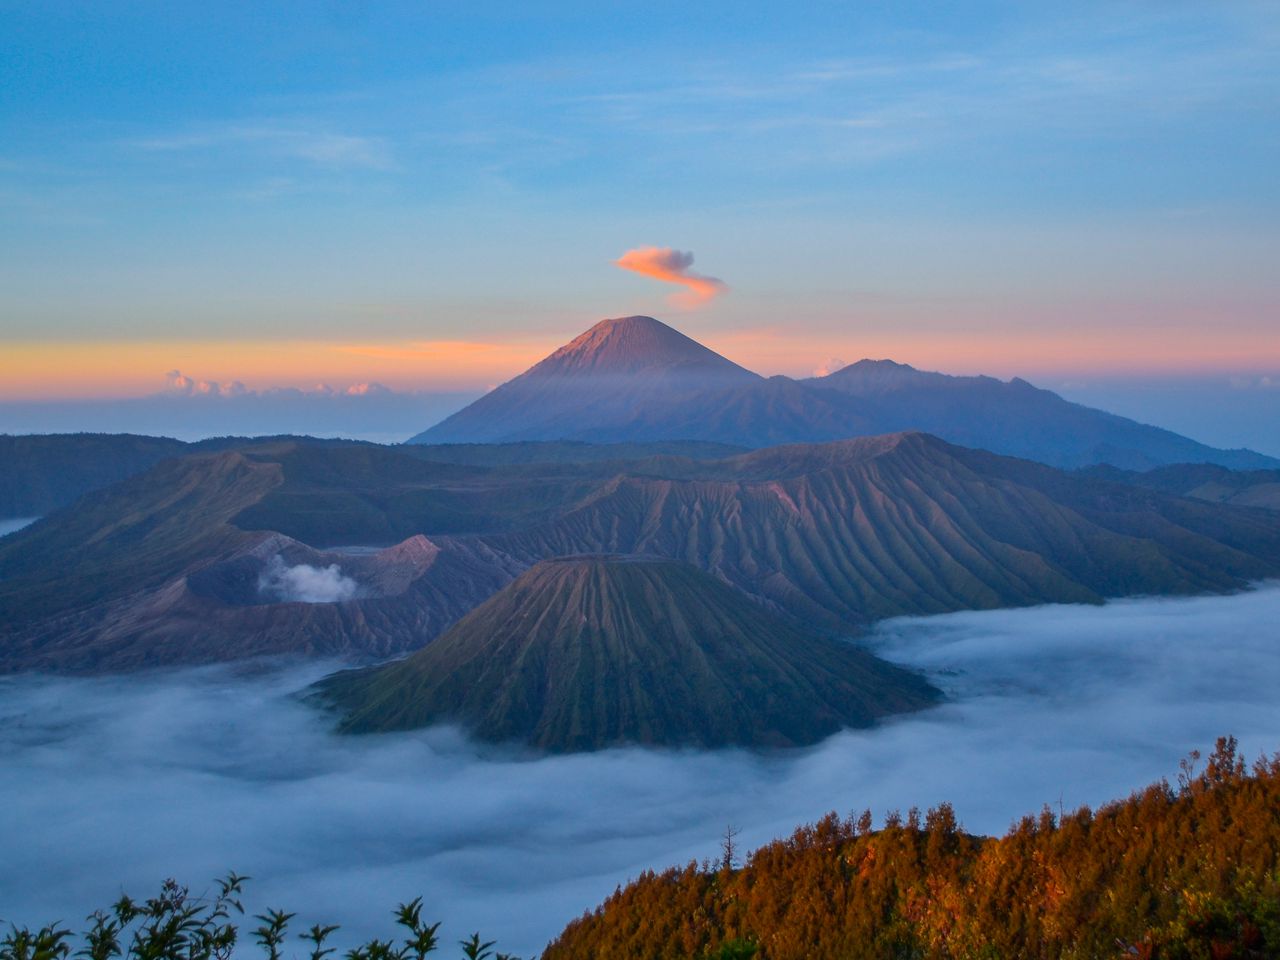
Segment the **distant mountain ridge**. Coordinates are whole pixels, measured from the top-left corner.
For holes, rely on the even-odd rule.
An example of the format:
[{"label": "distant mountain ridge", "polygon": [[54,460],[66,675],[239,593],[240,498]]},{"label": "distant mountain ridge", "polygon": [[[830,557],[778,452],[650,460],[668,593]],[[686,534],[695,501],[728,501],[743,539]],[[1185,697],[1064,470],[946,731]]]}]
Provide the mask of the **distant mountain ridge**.
[{"label": "distant mountain ridge", "polygon": [[40,516],[67,504],[88,492],[105,487],[148,469],[165,458],[179,455],[187,450],[188,444],[167,438],[120,434],[110,435],[84,433],[80,434],[20,436],[0,435],[0,518]]},{"label": "distant mountain ridge", "polygon": [[889,360],[862,360],[820,378],[759,377],[649,316],[604,320],[517,377],[408,441],[412,444],[541,441],[634,442],[693,440],[752,447],[801,442],[820,442],[906,431],[924,431],[955,443],[1068,468],[1104,463],[1135,471],[1173,463],[1214,463],[1233,469],[1280,468],[1280,462],[1249,450],[1220,450],[1163,429],[1076,404],[1018,378],[1007,382],[988,377],[957,377],[921,371]]},{"label": "distant mountain ridge", "polygon": [[[287,442],[322,447],[345,446],[380,446],[366,441],[315,438],[304,436],[221,437],[189,442],[165,437],[125,434],[50,434],[0,435],[0,519],[38,517],[74,503],[80,497],[142,473],[166,459],[228,449],[269,446]],[[443,463],[498,466],[518,464],[580,463],[642,459],[649,456],[664,455],[709,459],[743,453],[745,448],[718,443],[676,440],[647,443],[590,444],[583,442],[523,442],[507,444],[457,444],[397,446],[413,458]]]}]

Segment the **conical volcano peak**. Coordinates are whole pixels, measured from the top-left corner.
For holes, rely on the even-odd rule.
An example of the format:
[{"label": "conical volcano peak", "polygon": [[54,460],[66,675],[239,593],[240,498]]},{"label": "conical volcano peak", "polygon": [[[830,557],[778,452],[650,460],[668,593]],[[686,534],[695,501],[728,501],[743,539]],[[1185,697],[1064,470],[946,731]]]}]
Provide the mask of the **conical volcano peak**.
[{"label": "conical volcano peak", "polygon": [[512,439],[620,439],[619,429],[629,423],[643,435],[645,427],[637,421],[651,410],[664,408],[696,394],[752,386],[763,379],[650,316],[630,316],[603,320],[514,379],[502,385],[468,407],[414,438],[411,442],[500,442]]},{"label": "conical volcano peak", "polygon": [[756,376],[655,318],[638,315],[602,320],[532,368],[529,374],[562,375],[578,373],[601,374],[638,373],[655,370],[703,370],[726,374],[736,374],[755,380]]},{"label": "conical volcano peak", "polygon": [[865,726],[886,715],[932,705],[939,695],[926,681],[849,644],[821,638],[775,616],[740,591],[685,561],[651,556],[592,554],[540,561],[409,659],[362,671],[334,675],[322,685],[325,697],[344,710],[343,728],[352,732],[404,729],[443,722],[460,723],[482,740],[519,741],[552,752],[591,750],[626,744],[661,746],[787,746],[814,743],[844,726]]}]

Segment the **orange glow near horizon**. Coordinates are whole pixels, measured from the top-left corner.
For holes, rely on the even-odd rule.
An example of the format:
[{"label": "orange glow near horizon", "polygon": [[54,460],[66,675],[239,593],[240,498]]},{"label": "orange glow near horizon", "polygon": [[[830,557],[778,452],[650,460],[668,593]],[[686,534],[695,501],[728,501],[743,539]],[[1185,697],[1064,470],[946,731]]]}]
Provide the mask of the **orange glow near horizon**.
[{"label": "orange glow near horizon", "polygon": [[548,352],[543,344],[434,341],[355,343],[316,341],[227,341],[45,342],[8,343],[0,353],[0,399],[42,399],[143,396],[165,390],[167,372],[176,370],[197,381],[213,381],[224,385],[237,381],[254,391],[288,386],[308,390],[322,383],[340,389],[364,383],[378,383],[399,391],[440,391],[484,389],[530,366]]},{"label": "orange glow near horizon", "polygon": [[705,344],[743,366],[765,374],[783,373],[795,377],[811,376],[835,357],[847,364],[862,359],[890,359],[922,369],[958,375],[986,374],[1006,379],[1017,376],[1028,380],[1120,376],[1179,376],[1228,374],[1280,368],[1280,341],[1263,331],[1233,336],[1229,341],[1212,331],[1179,330],[1167,337],[1154,336],[1150,330],[1058,330],[978,333],[970,332],[861,332],[843,337],[798,337],[782,329],[757,329],[703,337]]},{"label": "orange glow near horizon", "polygon": [[[398,391],[483,391],[522,372],[579,332],[570,330],[562,334],[503,342],[441,340],[368,342],[280,341],[17,342],[0,349],[0,400],[146,396],[165,390],[167,372],[177,370],[196,381],[241,382],[251,391],[290,386],[308,390],[322,383],[341,390],[363,383],[379,383]],[[863,358],[888,359],[946,373],[1039,379],[1244,373],[1280,369],[1280,342],[1261,331],[1224,339],[1209,331],[1178,330],[1175,336],[1153,336],[1149,330],[1107,330],[992,332],[852,332],[842,336],[803,334],[777,327],[692,335],[746,368],[767,375],[811,376],[833,358],[849,363]]]}]

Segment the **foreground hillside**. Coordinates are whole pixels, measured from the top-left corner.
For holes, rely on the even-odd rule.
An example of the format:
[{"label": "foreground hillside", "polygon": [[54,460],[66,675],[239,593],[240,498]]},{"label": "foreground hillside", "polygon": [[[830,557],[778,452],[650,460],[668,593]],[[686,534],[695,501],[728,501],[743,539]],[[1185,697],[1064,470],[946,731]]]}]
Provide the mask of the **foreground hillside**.
[{"label": "foreground hillside", "polygon": [[1188,761],[1175,789],[1164,781],[1101,809],[1025,817],[1000,839],[964,834],[949,806],[888,816],[882,830],[872,830],[870,812],[844,819],[835,814],[752,853],[741,870],[724,863],[647,872],[573,923],[544,951],[543,960],[746,957],[768,960],[947,958],[1257,958],[1280,956],[1280,756],[1247,767],[1233,740],[1222,740],[1200,772]]},{"label": "foreground hillside", "polygon": [[931,706],[940,696],[922,679],[852,645],[808,634],[752,602],[746,595],[687,563],[650,557],[589,556],[542,561],[407,660],[331,677],[320,686],[324,696],[345,710],[341,728],[353,733],[404,729],[442,722],[460,722],[481,740],[522,742],[547,751],[589,750],[624,744],[675,746],[792,746],[816,743],[846,726],[866,726],[882,716]]}]

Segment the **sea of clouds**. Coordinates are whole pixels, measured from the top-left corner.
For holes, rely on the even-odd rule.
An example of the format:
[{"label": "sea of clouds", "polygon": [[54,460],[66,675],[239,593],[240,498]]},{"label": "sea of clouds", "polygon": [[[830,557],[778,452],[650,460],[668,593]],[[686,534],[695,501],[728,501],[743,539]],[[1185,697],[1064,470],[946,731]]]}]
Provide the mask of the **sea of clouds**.
[{"label": "sea of clouds", "polygon": [[743,847],[757,846],[829,811],[904,809],[950,800],[968,830],[999,833],[1024,812],[1102,802],[1177,772],[1178,759],[1230,732],[1250,755],[1280,750],[1280,585],[1234,596],[1114,602],[1103,607],[1058,606],[888,621],[871,638],[883,656],[926,670],[950,695],[947,705],[870,730],[846,732],[810,750],[769,755],[618,750],[592,755],[532,759],[470,744],[452,729],[354,738],[331,735],[327,720],[293,695],[325,672],[325,665],[250,665],[95,679],[11,677],[0,680],[0,918],[28,923],[79,919],[124,891],[149,894],[168,875],[201,889],[231,868],[250,875],[250,913],[269,906],[299,911],[297,929],[321,919],[343,924],[346,937],[389,935],[394,904],[421,894],[450,942],[478,928],[503,949],[532,955],[566,923],[641,870],[715,856],[726,824],[738,826]]}]

